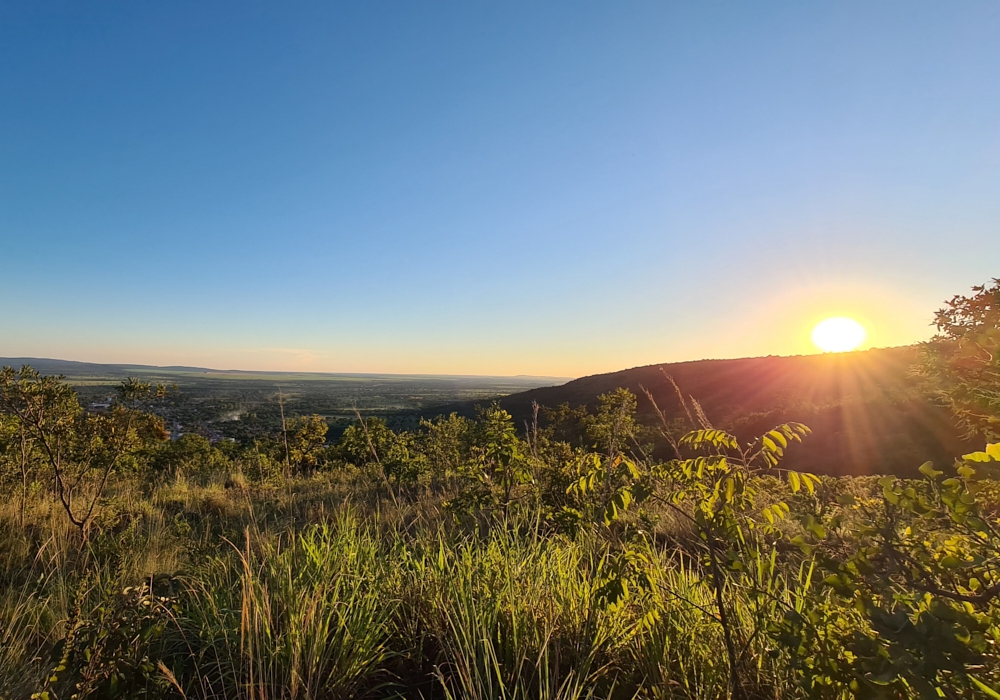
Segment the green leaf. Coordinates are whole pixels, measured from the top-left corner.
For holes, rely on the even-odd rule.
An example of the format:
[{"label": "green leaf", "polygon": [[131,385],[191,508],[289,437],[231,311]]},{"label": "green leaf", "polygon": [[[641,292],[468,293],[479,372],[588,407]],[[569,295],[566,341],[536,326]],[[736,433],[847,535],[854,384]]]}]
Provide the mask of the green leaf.
[{"label": "green leaf", "polygon": [[987,445],[986,451],[970,453],[962,456],[963,461],[972,462],[989,462],[1000,461],[1000,443]]},{"label": "green leaf", "polygon": [[931,479],[935,479],[939,476],[945,473],[934,468],[932,462],[928,461],[919,467],[920,473]]},{"label": "green leaf", "polygon": [[799,493],[801,486],[801,481],[798,473],[793,471],[789,471],[787,475],[789,484],[791,489],[793,493]]},{"label": "green leaf", "polygon": [[626,459],[624,463],[630,475],[634,479],[640,478],[640,473],[637,466],[630,460]]},{"label": "green leaf", "polygon": [[996,700],[1000,700],[1000,693],[986,685],[974,677],[969,676],[969,680],[988,696]]},{"label": "green leaf", "polygon": [[801,438],[807,436],[812,432],[809,427],[800,423],[792,422],[779,426],[777,429],[783,432],[788,438],[801,441]]},{"label": "green leaf", "polygon": [[813,552],[814,546],[807,542],[801,536],[797,536],[791,539],[791,543],[799,548],[804,554],[809,555]]},{"label": "green leaf", "polygon": [[773,430],[766,434],[773,441],[780,444],[782,448],[786,448],[788,444],[787,440],[783,434],[777,430]]},{"label": "green leaf", "polygon": [[987,533],[988,529],[986,523],[980,518],[976,516],[971,516],[966,519],[965,524],[977,532],[983,533]]},{"label": "green leaf", "polygon": [[736,449],[738,445],[736,438],[727,432],[720,430],[711,429],[709,430],[700,430],[689,432],[680,439],[680,443],[697,449],[706,444],[715,447],[724,447],[732,449]]}]

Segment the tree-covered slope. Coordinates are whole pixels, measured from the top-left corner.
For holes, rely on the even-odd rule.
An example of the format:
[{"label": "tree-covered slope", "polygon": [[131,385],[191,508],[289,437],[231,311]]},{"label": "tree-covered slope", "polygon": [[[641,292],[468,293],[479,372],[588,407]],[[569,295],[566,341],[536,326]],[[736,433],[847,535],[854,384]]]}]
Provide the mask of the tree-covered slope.
[{"label": "tree-covered slope", "polygon": [[741,437],[753,436],[779,423],[791,420],[804,422],[814,430],[813,436],[789,455],[795,467],[828,474],[911,473],[927,459],[946,465],[956,456],[981,445],[963,439],[952,415],[923,396],[910,372],[917,359],[916,347],[899,347],[840,354],[694,361],[647,366],[580,378],[560,386],[535,389],[507,396],[500,403],[521,422],[530,416],[533,402],[551,407],[561,404],[596,406],[598,396],[623,386],[639,396],[639,413],[647,422],[655,419],[655,411],[643,391],[647,389],[669,420],[679,417],[682,409],[669,375],[685,395],[696,398],[714,425],[734,430]]}]

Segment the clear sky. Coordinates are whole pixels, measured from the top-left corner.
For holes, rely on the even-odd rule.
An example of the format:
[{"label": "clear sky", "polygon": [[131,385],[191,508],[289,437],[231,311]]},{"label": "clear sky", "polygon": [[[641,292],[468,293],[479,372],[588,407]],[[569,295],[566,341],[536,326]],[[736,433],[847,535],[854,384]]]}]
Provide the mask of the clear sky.
[{"label": "clear sky", "polygon": [[417,2],[0,2],[0,355],[235,368],[392,372],[579,375],[662,361],[810,352],[809,331],[825,315],[851,315],[867,324],[871,346],[906,344],[929,337],[931,315],[944,299],[1000,274],[1000,2],[964,2]]}]

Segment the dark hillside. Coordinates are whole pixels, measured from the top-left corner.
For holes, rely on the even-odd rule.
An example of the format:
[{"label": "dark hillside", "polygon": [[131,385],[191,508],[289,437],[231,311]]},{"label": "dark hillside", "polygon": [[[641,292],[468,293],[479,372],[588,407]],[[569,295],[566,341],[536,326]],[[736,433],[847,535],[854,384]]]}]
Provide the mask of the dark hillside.
[{"label": "dark hillside", "polygon": [[669,419],[678,416],[681,408],[675,392],[663,373],[671,375],[683,392],[699,400],[711,422],[749,438],[780,423],[795,420],[809,425],[814,432],[804,445],[795,447],[787,466],[827,474],[911,473],[926,460],[949,465],[954,457],[982,445],[962,440],[950,414],[922,396],[907,373],[917,357],[914,346],[840,354],[695,361],[641,367],[578,379],[561,386],[540,388],[508,396],[500,402],[520,421],[530,415],[532,402],[549,407],[561,404],[596,406],[597,396],[623,386],[639,396],[639,414],[649,423],[655,415],[641,388],[646,387]]}]

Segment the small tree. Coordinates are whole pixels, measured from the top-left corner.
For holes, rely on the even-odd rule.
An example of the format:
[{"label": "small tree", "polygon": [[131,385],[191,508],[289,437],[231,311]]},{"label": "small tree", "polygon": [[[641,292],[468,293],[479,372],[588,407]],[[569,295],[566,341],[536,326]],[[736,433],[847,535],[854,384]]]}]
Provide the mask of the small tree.
[{"label": "small tree", "polygon": [[984,451],[963,456],[951,477],[928,463],[919,468],[925,479],[912,481],[886,477],[879,480],[880,492],[870,496],[840,495],[840,508],[810,535],[818,563],[826,570],[825,587],[837,595],[831,600],[824,590],[814,590],[809,603],[800,611],[789,610],[773,628],[774,637],[785,646],[806,690],[814,698],[840,698],[849,693],[859,698],[918,698],[999,697],[996,646],[1000,638],[1000,523],[985,512],[978,495],[1000,476],[1000,444],[992,444]]},{"label": "small tree", "polygon": [[[819,479],[812,475],[777,468],[790,443],[799,441],[811,431],[804,425],[791,423],[778,426],[747,445],[740,445],[736,437],[719,429],[692,430],[679,441],[679,446],[702,454],[695,457],[673,460],[644,469],[628,457],[591,457],[592,468],[569,488],[579,494],[606,492],[606,484],[613,484],[599,517],[606,525],[621,518],[634,503],[656,502],[690,524],[714,593],[713,619],[721,626],[729,670],[731,697],[746,698],[740,671],[749,646],[767,622],[761,617],[758,629],[742,636],[724,594],[728,586],[741,586],[750,598],[767,597],[773,572],[773,556],[781,533],[774,525],[790,513],[789,506],[782,502],[758,506],[755,477],[765,473],[783,473],[792,491],[813,490]],[[628,593],[628,580],[642,569],[631,564],[642,556],[626,548],[619,560],[628,564],[616,567],[605,587],[616,593],[608,597],[612,604]]]},{"label": "small tree", "polygon": [[160,420],[142,411],[151,399],[164,395],[164,387],[154,388],[136,379],[122,381],[116,400],[107,414],[87,415],[82,411],[74,390],[62,381],[62,377],[44,376],[26,365],[18,371],[6,366],[0,373],[0,408],[17,419],[18,427],[35,444],[53,480],[56,496],[72,524],[79,530],[81,547],[86,544],[95,515],[110,478],[124,456],[151,437],[165,437]]},{"label": "small tree", "polygon": [[455,511],[472,511],[482,509],[497,509],[507,514],[512,503],[520,497],[519,488],[534,483],[530,460],[525,455],[523,443],[517,436],[513,420],[509,413],[496,403],[481,411],[473,430],[472,447],[472,460],[463,468],[465,481],[459,495],[447,502],[447,507]]},{"label": "small tree", "polygon": [[593,448],[613,459],[629,450],[631,440],[635,439],[638,429],[635,419],[637,404],[636,396],[628,389],[619,388],[614,391],[599,396],[597,415],[584,415],[582,421]]},{"label": "small tree", "polygon": [[518,439],[511,414],[494,404],[482,413],[479,426],[480,438],[475,450],[480,468],[480,478],[490,489],[501,508],[506,512],[514,496],[515,490],[518,486],[531,483],[533,479],[529,464],[522,450],[521,441]]},{"label": "small tree", "polygon": [[448,416],[440,416],[433,420],[422,419],[420,423],[421,430],[417,437],[417,447],[425,463],[430,476],[432,487],[437,487],[450,482],[465,469],[472,460],[473,423],[468,419],[453,413]]},{"label": "small tree", "polygon": [[917,371],[927,382],[929,389],[951,409],[969,434],[981,433],[989,439],[1000,438],[1000,280],[995,279],[992,286],[978,286],[973,288],[973,295],[968,297],[957,295],[947,302],[935,315],[936,336],[922,347],[922,359]]},{"label": "small tree", "polygon": [[416,483],[418,475],[417,463],[412,457],[409,443],[410,437],[407,433],[400,434],[393,431],[383,419],[376,417],[364,418],[358,413],[356,422],[346,429],[337,447],[342,458],[352,464],[376,469],[379,477],[393,499],[397,499],[394,487],[410,486]]},{"label": "small tree", "polygon": [[[17,419],[15,415],[0,413],[0,456],[6,464],[6,469],[11,472],[16,472],[16,477],[20,482],[19,509],[19,518],[22,528],[26,522],[26,510],[29,486],[37,465],[39,457],[33,437],[25,424]],[[4,405],[0,399],[0,411]]]},{"label": "small tree", "polygon": [[205,476],[216,470],[229,466],[229,461],[220,450],[212,446],[209,440],[203,436],[195,433],[186,433],[178,439],[159,446],[152,453],[151,466],[157,471],[175,474],[182,472],[187,476]]},{"label": "small tree", "polygon": [[293,418],[287,422],[286,434],[290,460],[298,469],[310,472],[318,468],[325,460],[326,436],[329,429],[325,419],[317,414],[309,416]]}]

